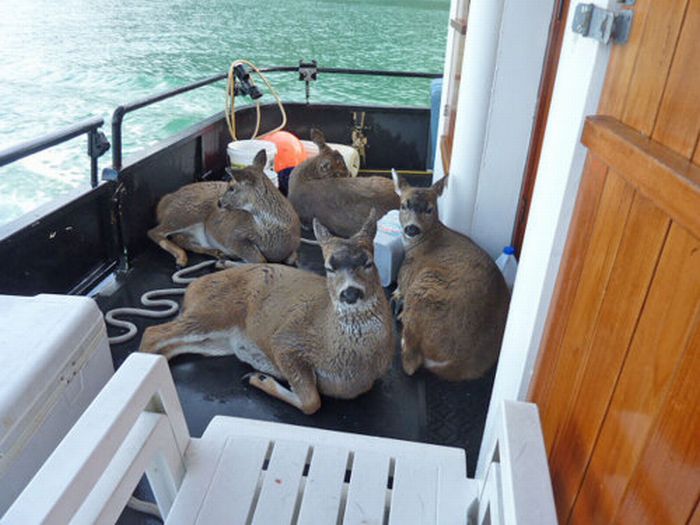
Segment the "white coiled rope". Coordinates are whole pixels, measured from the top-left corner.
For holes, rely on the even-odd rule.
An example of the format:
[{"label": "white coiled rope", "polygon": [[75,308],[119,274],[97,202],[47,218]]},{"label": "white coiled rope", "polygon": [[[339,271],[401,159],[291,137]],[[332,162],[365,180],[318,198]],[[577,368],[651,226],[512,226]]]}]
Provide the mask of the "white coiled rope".
[{"label": "white coiled rope", "polygon": [[[163,318],[171,316],[178,312],[180,306],[176,300],[162,298],[163,296],[176,295],[183,295],[187,288],[168,288],[148,291],[141,296],[140,301],[144,307],[153,308],[163,308],[154,310],[145,308],[121,307],[110,310],[104,316],[106,324],[119,328],[126,329],[125,333],[108,338],[109,344],[120,344],[130,340],[136,335],[138,331],[136,326],[133,322],[121,319],[116,319],[115,316],[129,315],[150,318]],[[217,260],[208,260],[182,269],[172,274],[172,279],[175,284],[188,284],[197,278],[184,276],[215,264]]]}]

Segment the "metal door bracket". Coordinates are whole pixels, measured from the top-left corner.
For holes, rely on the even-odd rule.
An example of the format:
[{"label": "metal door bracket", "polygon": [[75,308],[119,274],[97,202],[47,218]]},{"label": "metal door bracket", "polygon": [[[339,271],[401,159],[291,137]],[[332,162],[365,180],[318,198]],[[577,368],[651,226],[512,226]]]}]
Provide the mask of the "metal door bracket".
[{"label": "metal door bracket", "polygon": [[628,42],[633,16],[633,11],[629,10],[613,11],[604,9],[590,3],[588,4],[578,4],[574,14],[572,28],[574,32],[597,40],[605,44],[611,40],[616,43],[621,44]]}]

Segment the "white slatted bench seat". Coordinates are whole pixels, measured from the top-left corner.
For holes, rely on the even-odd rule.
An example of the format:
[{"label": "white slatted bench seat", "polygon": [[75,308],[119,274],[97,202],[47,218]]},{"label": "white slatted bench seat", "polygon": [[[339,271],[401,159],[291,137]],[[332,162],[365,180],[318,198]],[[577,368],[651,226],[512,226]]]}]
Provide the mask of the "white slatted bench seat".
[{"label": "white slatted bench seat", "polygon": [[501,435],[493,455],[494,459],[484,480],[466,478],[466,457],[462,449],[222,416],[213,419],[200,439],[190,437],[165,359],[158,356],[135,354],[128,358],[0,521],[5,524],[115,523],[144,471],[167,524],[426,524],[508,523],[529,524],[557,523],[537,410],[532,404],[511,402],[503,405]]}]

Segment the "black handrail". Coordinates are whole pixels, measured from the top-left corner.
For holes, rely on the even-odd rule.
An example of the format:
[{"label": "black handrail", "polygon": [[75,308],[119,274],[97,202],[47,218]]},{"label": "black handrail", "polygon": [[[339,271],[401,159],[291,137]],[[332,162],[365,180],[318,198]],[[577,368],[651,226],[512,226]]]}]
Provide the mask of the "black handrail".
[{"label": "black handrail", "polygon": [[[37,138],[14,145],[0,152],[0,166],[6,165],[74,138],[83,134],[88,134],[88,153],[91,158],[91,183],[94,188],[98,181],[97,174],[98,170],[97,161],[99,154],[94,153],[99,147],[94,146],[102,140],[98,135],[98,130],[104,123],[104,119],[97,117],[92,117],[57,131],[52,132]],[[102,152],[106,151],[106,147]]]},{"label": "black handrail", "polygon": [[[124,117],[128,113],[183,93],[226,79],[229,74],[223,73],[184,86],[159,93],[133,102],[118,106],[113,112],[111,124],[112,132],[112,168],[118,172],[122,166],[122,126]],[[333,74],[364,75],[410,78],[421,78],[430,79],[439,78],[443,75],[436,73],[369,70],[342,68],[317,68],[317,72]],[[299,66],[282,66],[276,67],[259,68],[262,73],[281,72],[299,72]]]}]

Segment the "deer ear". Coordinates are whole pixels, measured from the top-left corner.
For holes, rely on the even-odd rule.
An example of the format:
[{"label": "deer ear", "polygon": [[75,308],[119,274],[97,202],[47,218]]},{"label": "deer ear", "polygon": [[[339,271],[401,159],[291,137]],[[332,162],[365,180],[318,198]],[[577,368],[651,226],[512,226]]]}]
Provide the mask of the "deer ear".
[{"label": "deer ear", "polygon": [[327,242],[333,237],[329,230],[315,218],[313,220],[313,226],[314,234],[317,240],[320,244],[324,244]]},{"label": "deer ear", "polygon": [[436,192],[436,193],[439,197],[443,192],[446,187],[447,187],[448,179],[448,175],[445,175],[443,178],[436,182],[431,186],[431,189]]},{"label": "deer ear", "polygon": [[404,178],[400,176],[396,170],[392,168],[392,178],[394,182],[395,192],[400,196],[405,189],[409,187],[409,185]]},{"label": "deer ear", "polygon": [[372,208],[365,222],[360,230],[355,236],[362,237],[366,237],[371,245],[372,244],[376,235],[377,229],[377,213],[375,208]]},{"label": "deer ear", "polygon": [[243,170],[239,169],[230,168],[226,168],[226,172],[230,177],[232,181],[240,182],[243,178]]},{"label": "deer ear", "polygon": [[267,162],[267,154],[265,149],[261,149],[256,155],[254,158],[253,162],[253,166],[254,166],[262,170],[264,170],[265,166]]},{"label": "deer ear", "polygon": [[318,149],[323,149],[326,145],[325,135],[321,131],[316,128],[311,128],[310,133],[311,140],[320,148]]},{"label": "deer ear", "polygon": [[227,173],[230,175],[231,179],[237,183],[249,183],[253,181],[253,180],[249,174],[245,169],[237,169],[227,168]]},{"label": "deer ear", "polygon": [[234,172],[233,172],[232,168],[227,166],[225,169],[226,176],[228,177],[228,181],[230,182],[235,180]]}]

